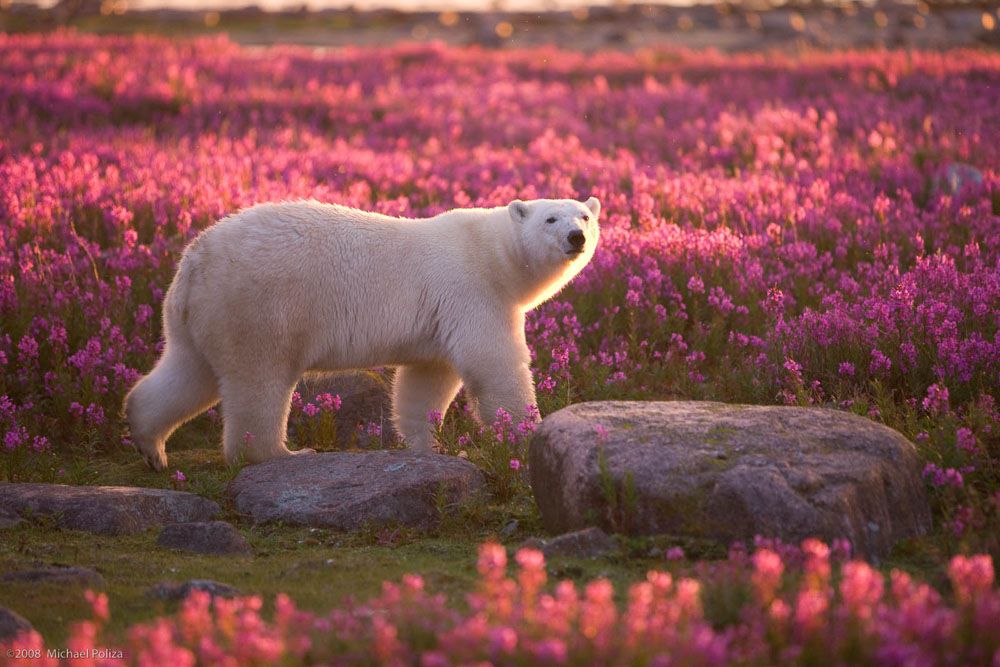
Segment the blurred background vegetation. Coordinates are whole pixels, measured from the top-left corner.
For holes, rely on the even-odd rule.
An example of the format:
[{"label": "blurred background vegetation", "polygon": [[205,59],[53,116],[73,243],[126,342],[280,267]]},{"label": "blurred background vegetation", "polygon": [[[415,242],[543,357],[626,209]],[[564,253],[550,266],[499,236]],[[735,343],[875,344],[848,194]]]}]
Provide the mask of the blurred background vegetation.
[{"label": "blurred background vegetation", "polygon": [[927,2],[923,0],[823,1],[748,0],[744,2],[693,3],[686,0],[651,4],[603,3],[591,4],[586,0],[369,0],[353,3],[348,0],[193,0],[0,0],[0,32],[39,32],[63,27],[103,34],[150,32],[169,35],[192,35],[222,32],[245,46],[287,43],[315,46],[382,45],[403,41],[424,42],[438,40],[449,44],[507,48],[548,44],[587,51],[604,49],[631,50],[664,45],[729,52],[740,51],[863,48],[940,49],[954,47],[1000,48],[1000,2]]}]

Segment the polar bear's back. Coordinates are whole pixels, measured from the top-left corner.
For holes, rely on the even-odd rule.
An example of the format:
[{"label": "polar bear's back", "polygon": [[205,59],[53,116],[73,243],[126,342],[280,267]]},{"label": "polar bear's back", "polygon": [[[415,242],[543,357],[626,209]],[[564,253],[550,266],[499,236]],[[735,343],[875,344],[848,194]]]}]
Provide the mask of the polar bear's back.
[{"label": "polar bear's back", "polygon": [[400,250],[400,241],[414,242],[414,225],[420,223],[313,201],[258,204],[223,219],[203,233],[205,240],[217,247],[239,248],[240,252],[228,260],[241,262],[252,271],[276,272],[305,279],[304,272],[313,269],[317,263],[326,263],[328,272],[355,264],[371,264],[387,252]]},{"label": "polar bear's back", "polygon": [[[411,350],[411,343],[422,328],[441,332],[445,324],[427,319],[442,309],[441,303],[469,295],[468,259],[464,242],[440,242],[458,225],[466,238],[476,236],[476,225],[467,220],[405,220],[329,204],[305,201],[256,205],[224,219],[201,234],[186,251],[167,302],[168,315],[185,321],[200,347],[224,357],[237,329],[243,344],[252,344],[248,337],[260,336],[261,341],[309,341],[309,348],[301,351],[308,367],[359,367],[384,364],[390,356],[401,363],[421,355],[438,356],[426,340]],[[338,350],[339,358],[323,358],[327,350]],[[371,348],[366,341],[377,341],[377,349]],[[462,310],[451,304],[448,311]]]}]

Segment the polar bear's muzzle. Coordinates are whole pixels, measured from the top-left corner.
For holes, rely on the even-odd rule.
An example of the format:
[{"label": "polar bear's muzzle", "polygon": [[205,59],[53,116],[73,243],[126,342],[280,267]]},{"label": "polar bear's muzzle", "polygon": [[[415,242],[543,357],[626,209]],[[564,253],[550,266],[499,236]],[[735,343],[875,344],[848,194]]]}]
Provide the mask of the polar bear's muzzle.
[{"label": "polar bear's muzzle", "polygon": [[567,241],[570,245],[570,249],[566,251],[566,254],[571,255],[578,255],[584,252],[586,240],[584,233],[581,230],[577,229],[570,232],[567,237]]}]

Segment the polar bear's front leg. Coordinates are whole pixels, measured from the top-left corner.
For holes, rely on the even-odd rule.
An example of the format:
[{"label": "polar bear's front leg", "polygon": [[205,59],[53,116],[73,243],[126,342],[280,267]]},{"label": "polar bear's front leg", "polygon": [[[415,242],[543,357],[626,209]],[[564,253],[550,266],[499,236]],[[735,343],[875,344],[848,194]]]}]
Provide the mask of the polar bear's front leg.
[{"label": "polar bear's front leg", "polygon": [[510,415],[516,423],[524,419],[527,406],[536,406],[535,388],[530,369],[530,352],[522,337],[513,341],[494,340],[480,348],[467,350],[460,365],[460,373],[473,400],[481,422],[487,425],[493,424],[498,410],[502,409]]},{"label": "polar bear's front leg", "polygon": [[430,411],[436,411],[443,417],[451,402],[461,386],[461,379],[452,367],[444,363],[427,363],[404,366],[397,369],[393,383],[393,421],[397,431],[403,437],[407,447],[419,451],[431,451],[435,443],[434,428],[429,415]]},{"label": "polar bear's front leg", "polygon": [[535,392],[530,370],[526,367],[506,377],[482,377],[477,380],[472,380],[472,390],[481,422],[486,425],[492,425],[496,420],[497,412],[502,409],[513,418],[515,424],[524,420],[528,406],[537,406]]},{"label": "polar bear's front leg", "polygon": [[279,457],[315,451],[310,449],[291,451],[286,447],[285,442],[291,399],[295,384],[276,381],[273,376],[262,373],[258,376],[226,377],[221,388],[224,425],[224,451],[227,462],[231,465],[237,462],[245,447],[248,462],[257,463]]}]

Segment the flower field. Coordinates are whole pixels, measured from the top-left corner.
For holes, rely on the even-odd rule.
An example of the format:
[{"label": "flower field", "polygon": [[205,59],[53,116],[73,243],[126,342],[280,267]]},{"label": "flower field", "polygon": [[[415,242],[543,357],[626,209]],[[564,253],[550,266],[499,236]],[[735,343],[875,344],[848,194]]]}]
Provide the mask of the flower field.
[{"label": "flower field", "polygon": [[[310,198],[415,218],[457,207],[503,205],[515,198],[599,196],[603,205],[601,245],[591,264],[567,289],[527,318],[542,415],[582,400],[690,398],[761,404],[819,405],[857,412],[897,429],[918,445],[934,507],[940,571],[948,571],[945,596],[897,571],[888,580],[859,562],[830,569],[829,555],[815,542],[798,551],[771,547],[696,566],[689,580],[650,575],[617,610],[604,583],[548,589],[536,552],[521,551],[517,580],[503,578],[500,550],[483,547],[479,595],[461,612],[424,592],[417,577],[387,587],[379,600],[303,620],[287,598],[277,602],[273,622],[261,620],[253,598],[209,609],[206,599],[192,597],[175,616],[134,631],[135,661],[164,665],[161,649],[212,663],[229,647],[241,646],[265,663],[284,652],[294,659],[332,660],[372,644],[372,660],[392,664],[649,661],[664,653],[680,664],[809,662],[832,653],[844,662],[982,664],[1000,660],[988,623],[1000,613],[990,556],[1000,555],[1000,53],[869,52],[729,55],[681,51],[585,54],[548,48],[502,51],[422,45],[322,52],[299,48],[243,49],[221,37],[178,42],[149,36],[101,37],[61,32],[0,38],[0,481],[93,481],[96,463],[135,459],[117,415],[125,392],[158,356],[160,304],[184,245],[213,221],[255,201]],[[483,466],[500,501],[529,497],[523,479],[525,437],[510,423],[478,431],[459,408],[440,422],[443,443]],[[296,405],[297,433],[314,444],[340,398],[325,396],[322,405]],[[208,415],[175,436],[219,441],[218,418]],[[709,614],[721,581],[732,582],[731,614]],[[305,627],[340,627],[321,648]],[[92,623],[73,635],[84,644],[99,627]]]}]

